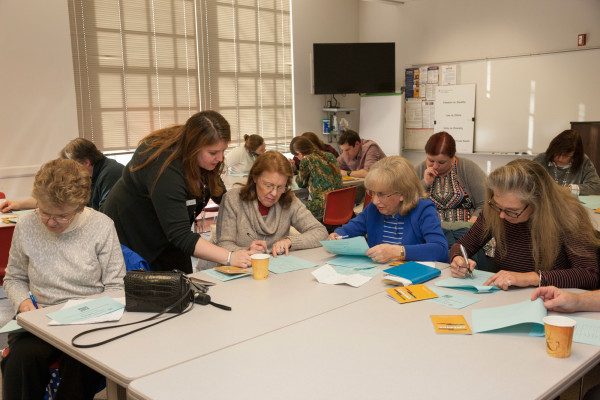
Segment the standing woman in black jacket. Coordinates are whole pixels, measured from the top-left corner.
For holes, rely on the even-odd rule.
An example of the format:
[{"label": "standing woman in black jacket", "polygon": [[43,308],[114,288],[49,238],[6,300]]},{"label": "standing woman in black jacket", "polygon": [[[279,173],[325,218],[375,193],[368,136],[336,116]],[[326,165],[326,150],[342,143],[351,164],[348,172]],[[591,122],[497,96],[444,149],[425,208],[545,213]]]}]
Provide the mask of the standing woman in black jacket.
[{"label": "standing woman in black jacket", "polygon": [[141,140],[131,160],[125,169],[121,178],[114,186],[101,210],[113,219],[121,243],[130,248],[148,261],[151,269],[156,271],[178,269],[188,273],[192,272],[191,256],[223,264],[244,267],[250,266],[250,252],[246,250],[232,252],[212,244],[190,229],[196,217],[203,209],[211,197],[217,204],[226,190],[220,176],[223,169],[224,152],[230,140],[230,126],[223,116],[214,111],[202,111],[189,118],[185,125],[176,125],[153,132]]}]

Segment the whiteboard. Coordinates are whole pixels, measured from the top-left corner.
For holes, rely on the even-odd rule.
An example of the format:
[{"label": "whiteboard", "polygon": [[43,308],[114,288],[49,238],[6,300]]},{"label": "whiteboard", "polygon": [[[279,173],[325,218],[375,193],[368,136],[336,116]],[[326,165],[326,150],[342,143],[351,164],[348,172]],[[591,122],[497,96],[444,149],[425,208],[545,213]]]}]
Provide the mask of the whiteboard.
[{"label": "whiteboard", "polygon": [[600,65],[600,49],[477,61],[457,63],[459,84],[476,83],[474,152],[530,152],[534,154],[545,151],[551,139],[565,129],[570,129],[570,121],[600,121],[600,75],[597,70]]},{"label": "whiteboard", "polygon": [[362,139],[369,139],[374,141],[380,146],[387,156],[400,154],[400,150],[402,105],[403,96],[400,94],[392,95],[373,95],[361,96],[360,101],[360,111],[359,134]]},{"label": "whiteboard", "polygon": [[435,131],[446,131],[453,137],[456,143],[456,150],[460,153],[469,153],[473,152],[474,121],[475,101],[475,84],[467,84],[465,85],[457,85],[437,86],[435,97]]}]

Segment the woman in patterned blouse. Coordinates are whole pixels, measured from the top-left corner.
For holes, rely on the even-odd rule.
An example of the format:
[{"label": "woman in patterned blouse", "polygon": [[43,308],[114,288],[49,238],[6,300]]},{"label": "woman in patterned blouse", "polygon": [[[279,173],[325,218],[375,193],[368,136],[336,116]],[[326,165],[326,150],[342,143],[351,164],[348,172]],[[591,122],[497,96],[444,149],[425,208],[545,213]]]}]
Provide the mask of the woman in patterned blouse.
[{"label": "woman in patterned blouse", "polygon": [[314,144],[307,137],[301,136],[293,139],[290,145],[293,154],[300,159],[300,163],[299,172],[296,181],[299,187],[303,188],[308,187],[311,198],[307,203],[307,207],[315,217],[323,216],[325,205],[325,197],[328,192],[339,189],[343,187],[341,175],[337,160],[331,153],[318,150]]},{"label": "woman in patterned blouse", "polygon": [[475,262],[470,259],[468,267],[460,252],[460,244],[463,244],[469,255],[474,254],[492,237],[496,238],[497,248],[494,260],[500,271],[486,281],[485,285],[493,284],[505,290],[512,286],[520,287],[535,286],[554,286],[564,288],[597,289],[599,280],[599,274],[597,253],[600,243],[587,212],[575,197],[555,184],[552,178],[540,164],[531,160],[517,159],[491,173],[487,181],[487,202],[483,212],[470,229],[450,249],[451,270],[454,277],[464,278],[467,270],[475,268]]},{"label": "woman in patterned blouse", "polygon": [[430,198],[436,206],[440,220],[448,222],[465,221],[474,222],[483,208],[485,197],[485,183],[486,175],[475,163],[467,159],[457,157],[455,140],[449,133],[442,131],[431,136],[425,145],[426,159],[415,168],[418,176],[422,179],[421,183],[428,192]]}]

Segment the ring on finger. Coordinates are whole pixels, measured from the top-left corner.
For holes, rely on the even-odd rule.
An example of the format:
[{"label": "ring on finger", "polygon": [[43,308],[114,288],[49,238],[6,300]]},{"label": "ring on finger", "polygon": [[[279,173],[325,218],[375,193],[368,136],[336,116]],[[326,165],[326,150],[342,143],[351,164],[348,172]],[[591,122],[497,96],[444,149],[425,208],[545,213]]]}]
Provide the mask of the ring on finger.
[{"label": "ring on finger", "polygon": [[511,281],[509,280],[507,280],[507,283],[510,288],[511,285]]}]

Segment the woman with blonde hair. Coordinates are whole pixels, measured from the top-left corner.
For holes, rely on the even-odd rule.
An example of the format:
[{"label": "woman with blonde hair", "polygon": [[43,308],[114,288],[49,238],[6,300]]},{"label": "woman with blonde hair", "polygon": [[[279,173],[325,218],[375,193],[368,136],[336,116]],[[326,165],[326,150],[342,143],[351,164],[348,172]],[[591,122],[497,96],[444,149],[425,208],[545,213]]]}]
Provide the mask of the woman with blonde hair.
[{"label": "woman with blonde hair", "polygon": [[[57,159],[44,164],[35,176],[32,194],[38,205],[34,212],[21,216],[14,232],[4,284],[6,294],[17,312],[28,312],[38,308],[60,304],[72,299],[98,295],[108,291],[122,289],[125,266],[119,241],[112,221],[106,215],[86,206],[90,198],[91,178],[84,166],[73,160]],[[28,332],[9,333],[9,353],[2,361],[3,377],[2,381],[3,399],[43,398],[45,389],[50,379],[49,366],[60,357],[60,369],[61,381],[56,398],[81,399],[92,399],[103,377],[85,365]]]},{"label": "woman with blonde hair", "polygon": [[254,162],[257,157],[266,151],[266,144],[263,138],[259,135],[254,134],[250,135],[245,134],[244,137],[244,145],[234,149],[225,157],[225,165],[229,174],[244,174],[248,173]]},{"label": "woman with blonde hair", "polygon": [[452,276],[465,277],[466,272],[475,268],[476,263],[470,259],[468,268],[460,251],[460,244],[464,245],[469,255],[480,249],[493,236],[497,244],[495,263],[500,271],[488,279],[486,285],[493,284],[505,290],[512,286],[520,287],[535,286],[554,286],[564,288],[596,289],[599,279],[597,251],[600,244],[587,212],[574,196],[560,188],[540,164],[530,160],[514,160],[492,172],[487,180],[487,201],[482,214],[464,236],[451,248],[450,253]]},{"label": "woman with blonde hair", "polygon": [[343,236],[353,237],[366,235],[370,248],[366,253],[373,261],[383,263],[394,260],[448,261],[448,244],[441,228],[441,224],[434,204],[429,200],[411,163],[399,156],[392,156],[381,159],[372,165],[365,179],[365,186],[372,197],[372,201],[358,216],[333,232],[328,238],[337,239]]},{"label": "woman with blonde hair", "polygon": [[330,153],[319,150],[316,147],[308,138],[300,136],[292,139],[290,146],[293,154],[299,158],[300,162],[299,172],[296,178],[296,182],[300,188],[304,188],[308,187],[310,198],[307,203],[307,207],[315,217],[322,217],[325,207],[325,198],[327,193],[334,190],[341,189],[343,186],[340,170],[336,158]]},{"label": "woman with blonde hair", "polygon": [[246,251],[232,252],[214,245],[190,229],[210,198],[219,204],[225,188],[220,176],[223,168],[223,156],[230,140],[230,126],[222,115],[214,111],[202,111],[189,118],[185,125],[177,125],[156,131],[142,139],[120,180],[115,184],[102,208],[114,221],[121,243],[140,255],[149,263],[152,271],[179,269],[187,273],[192,273],[191,256],[223,264],[245,267],[250,265],[250,253]]},{"label": "woman with blonde hair", "polygon": [[[304,205],[290,189],[293,174],[290,163],[280,152],[268,151],[258,157],[251,169],[246,184],[232,189],[226,193],[223,199],[217,223],[217,244],[229,250],[234,251],[243,249],[255,252],[267,251],[276,256],[280,254],[289,254],[290,249],[297,250],[321,246],[318,241],[327,239],[327,232],[324,226],[316,220]],[[292,225],[300,234],[296,235],[288,234]]]}]

